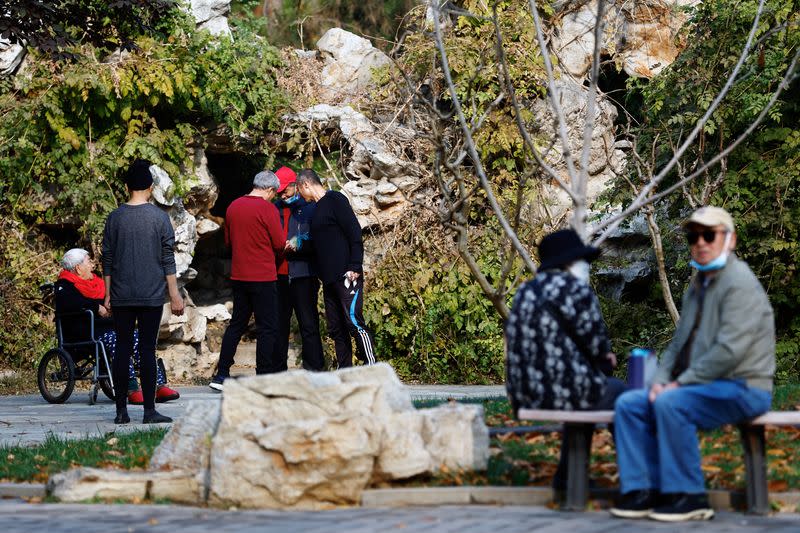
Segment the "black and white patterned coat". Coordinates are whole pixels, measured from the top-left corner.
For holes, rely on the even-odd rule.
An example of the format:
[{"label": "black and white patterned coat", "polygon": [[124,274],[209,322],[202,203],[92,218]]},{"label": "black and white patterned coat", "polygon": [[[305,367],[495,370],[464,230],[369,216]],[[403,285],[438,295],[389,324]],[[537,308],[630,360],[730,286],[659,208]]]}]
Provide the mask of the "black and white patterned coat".
[{"label": "black and white patterned coat", "polygon": [[[597,298],[590,286],[567,272],[559,270],[539,272],[536,277],[518,290],[506,328],[507,357],[506,364],[506,388],[515,413],[520,408],[533,408],[567,410],[591,409],[601,397],[607,380],[597,365],[610,350],[610,341]],[[572,324],[573,335],[588,353],[584,355],[562,325]],[[560,321],[554,316],[555,312],[561,315]]]}]

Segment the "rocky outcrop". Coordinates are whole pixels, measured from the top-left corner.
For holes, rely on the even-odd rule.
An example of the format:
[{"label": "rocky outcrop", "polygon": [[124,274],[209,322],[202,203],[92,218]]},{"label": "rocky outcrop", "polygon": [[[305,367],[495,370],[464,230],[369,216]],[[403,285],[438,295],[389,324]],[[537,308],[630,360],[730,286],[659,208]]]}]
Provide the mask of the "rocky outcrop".
[{"label": "rocky outcrop", "polygon": [[121,473],[117,471],[77,469],[53,478],[51,492],[63,501],[77,501],[98,497],[130,500],[156,496],[177,501],[205,502],[220,507],[315,509],[358,504],[361,494],[371,481],[401,479],[435,472],[441,468],[483,470],[488,466],[489,440],[481,406],[452,404],[430,409],[414,410],[409,393],[388,364],[381,364],[342,370],[331,374],[299,370],[226,381],[222,402],[196,402],[189,405],[185,418],[177,422],[154,453],[149,472]]},{"label": "rocky outcrop", "polygon": [[331,28],[316,43],[324,63],[321,73],[321,84],[324,89],[323,98],[327,100],[342,98],[349,98],[369,88],[372,83],[374,70],[387,67],[392,64],[388,56],[373,46],[369,40],[351,33],[339,28]]},{"label": "rocky outcrop", "polygon": [[337,128],[353,150],[346,167],[346,175],[350,180],[343,184],[341,189],[348,197],[362,227],[374,225],[392,225],[398,221],[410,205],[410,195],[419,185],[419,178],[422,172],[417,163],[395,153],[398,147],[391,148],[386,140],[391,134],[413,138],[414,132],[395,126],[393,132],[379,131],[366,116],[349,106],[333,106],[326,104],[319,104],[290,118],[295,122],[311,128]]},{"label": "rocky outcrop", "polygon": [[[607,181],[624,170],[626,161],[626,153],[616,145],[614,122],[617,116],[617,109],[601,94],[595,107],[595,120],[591,148],[587,194],[589,205],[605,190]],[[583,144],[583,130],[587,112],[587,101],[588,89],[568,78],[563,78],[556,81],[556,89],[559,93],[559,99],[566,121],[569,144],[573,160],[579,161]],[[557,127],[555,117],[548,100],[536,100],[531,107],[540,127],[537,133],[544,136],[556,137]],[[557,220],[571,207],[571,202],[566,192],[554,184],[548,187],[549,197],[549,212],[547,216]],[[546,154],[545,159],[561,176],[565,182],[570,182],[562,150],[553,148]],[[544,211],[539,215],[544,219],[545,215]],[[555,146],[561,146],[559,140]]]},{"label": "rocky outcrop", "polygon": [[[607,1],[605,12],[605,30],[601,53],[616,60],[629,76],[650,78],[672,63],[682,49],[682,43],[678,37],[680,29],[687,20],[687,14],[684,8],[698,4],[700,0],[644,0],[633,2],[622,0]],[[597,11],[597,0],[577,2],[563,2],[561,9],[562,17],[553,41],[553,49],[558,57],[561,69],[576,78],[584,78],[590,69],[594,47],[594,30]]]},{"label": "rocky outcrop", "polygon": [[17,70],[21,65],[26,54],[25,48],[19,44],[13,44],[9,41],[5,39],[0,39],[0,77],[14,75]]},{"label": "rocky outcrop", "polygon": [[231,36],[231,32],[228,23],[227,16],[230,12],[230,0],[191,0],[190,10],[196,21],[199,28],[207,30],[213,35],[220,35]]}]

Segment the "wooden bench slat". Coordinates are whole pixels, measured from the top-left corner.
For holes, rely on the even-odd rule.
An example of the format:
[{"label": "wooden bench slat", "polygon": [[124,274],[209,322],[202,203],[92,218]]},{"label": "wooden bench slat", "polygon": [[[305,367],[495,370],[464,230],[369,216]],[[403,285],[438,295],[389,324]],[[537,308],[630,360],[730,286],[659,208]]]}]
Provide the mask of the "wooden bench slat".
[{"label": "wooden bench slat", "polygon": [[800,411],[772,411],[748,421],[750,425],[800,425]]},{"label": "wooden bench slat", "polygon": [[[609,410],[593,411],[575,411],[528,409],[520,409],[517,417],[521,420],[550,421],[568,423],[612,423],[614,416],[614,411]],[[771,411],[748,422],[751,425],[800,425],[800,411]]]},{"label": "wooden bench slat", "polygon": [[523,420],[552,421],[582,423],[609,423],[613,421],[614,415],[614,411],[610,410],[594,411],[575,411],[528,409],[520,409],[518,412],[518,419]]}]

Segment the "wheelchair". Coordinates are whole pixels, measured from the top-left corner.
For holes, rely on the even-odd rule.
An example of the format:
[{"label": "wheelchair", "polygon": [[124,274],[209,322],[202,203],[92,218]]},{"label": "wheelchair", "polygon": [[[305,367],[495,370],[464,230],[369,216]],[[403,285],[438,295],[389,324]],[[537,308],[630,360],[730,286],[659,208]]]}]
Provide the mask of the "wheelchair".
[{"label": "wheelchair", "polygon": [[[95,405],[100,388],[109,399],[114,400],[114,387],[110,362],[103,344],[95,335],[94,322],[94,313],[90,310],[76,312],[57,313],[55,317],[57,340],[57,347],[46,352],[39,363],[37,371],[37,382],[40,393],[47,402],[55,404],[64,403],[71,395],[74,390],[76,381],[92,381],[89,393],[89,405]],[[62,319],[81,320],[88,321],[89,338],[65,342],[63,335]],[[52,296],[55,287],[52,282],[39,287],[44,297]]]}]

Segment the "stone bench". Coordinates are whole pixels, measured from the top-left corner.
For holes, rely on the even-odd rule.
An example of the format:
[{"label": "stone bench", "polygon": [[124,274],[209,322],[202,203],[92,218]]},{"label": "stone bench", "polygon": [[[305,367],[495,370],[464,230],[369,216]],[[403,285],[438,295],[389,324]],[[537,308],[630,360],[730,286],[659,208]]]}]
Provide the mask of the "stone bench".
[{"label": "stone bench", "polygon": [[[589,492],[588,467],[590,452],[586,445],[591,439],[581,438],[586,431],[591,432],[594,424],[613,423],[614,411],[570,411],[527,409],[519,409],[518,416],[519,420],[559,422],[563,424],[565,448],[568,454],[567,488],[566,499],[562,507],[566,510],[580,511],[585,509]],[[765,431],[765,426],[770,425],[781,426],[800,425],[800,411],[781,411],[767,413],[738,426],[743,444],[746,479],[746,492],[747,512],[755,514],[765,514],[769,512]]]}]

